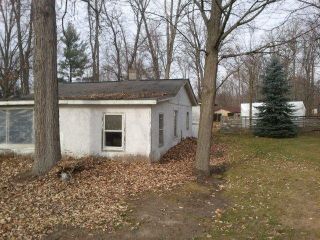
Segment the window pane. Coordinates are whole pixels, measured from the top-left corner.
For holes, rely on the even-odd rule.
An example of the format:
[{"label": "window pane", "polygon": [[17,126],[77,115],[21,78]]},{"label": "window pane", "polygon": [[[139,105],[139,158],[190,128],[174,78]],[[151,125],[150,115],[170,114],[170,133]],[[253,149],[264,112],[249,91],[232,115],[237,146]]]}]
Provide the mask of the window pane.
[{"label": "window pane", "polygon": [[122,115],[105,115],[105,130],[122,130]]},{"label": "window pane", "polygon": [[187,112],[186,121],[186,129],[189,130],[189,112]]},{"label": "window pane", "polygon": [[6,111],[0,110],[0,143],[6,143]]},{"label": "window pane", "polygon": [[105,146],[108,147],[122,147],[122,133],[120,132],[105,132]]},{"label": "window pane", "polygon": [[159,130],[159,144],[161,147],[164,143],[164,137],[163,130]]},{"label": "window pane", "polygon": [[159,114],[159,129],[163,129],[164,123],[164,119],[163,114]]},{"label": "window pane", "polygon": [[164,134],[163,136],[164,129],[163,131],[164,123],[164,116],[163,114],[159,114],[159,146],[162,146],[164,142]]},{"label": "window pane", "polygon": [[177,120],[178,112],[176,109],[174,112],[174,135],[176,138],[178,134],[177,133]]},{"label": "window pane", "polygon": [[9,143],[16,144],[29,144],[33,143],[33,110],[23,110],[19,109],[21,110],[8,110],[9,116],[9,140],[8,138]]}]

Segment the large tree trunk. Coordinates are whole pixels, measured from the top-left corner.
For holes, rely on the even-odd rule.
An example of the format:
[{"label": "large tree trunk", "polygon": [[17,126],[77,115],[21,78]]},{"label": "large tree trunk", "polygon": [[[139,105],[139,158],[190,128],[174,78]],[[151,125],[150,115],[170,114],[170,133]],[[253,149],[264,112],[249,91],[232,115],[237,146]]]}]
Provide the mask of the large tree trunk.
[{"label": "large tree trunk", "polygon": [[216,81],[218,65],[218,50],[212,50],[214,51],[208,52],[205,60],[204,79],[202,87],[201,100],[201,110],[199,128],[197,149],[196,156],[196,168],[197,172],[201,175],[209,175],[210,173],[209,165],[210,157],[211,140],[213,123],[214,107],[216,87]]},{"label": "large tree trunk", "polygon": [[221,20],[222,13],[220,7],[222,0],[217,0],[212,2],[212,15],[210,19],[206,24],[207,26],[206,52],[204,72],[204,76],[202,88],[201,99],[201,106],[199,128],[197,148],[196,157],[196,164],[195,164],[198,175],[202,175],[206,176],[210,175],[210,170],[209,166],[210,160],[210,150],[211,146],[214,111],[218,67],[219,61],[219,54],[220,36],[221,32],[220,28]]},{"label": "large tree trunk", "polygon": [[35,132],[35,159],[33,167],[33,173],[36,175],[40,175],[49,171],[61,157],[59,131],[59,117],[58,94],[57,67],[57,42],[56,23],[55,0],[33,0],[32,4],[34,16],[33,20],[35,36],[34,41],[35,54],[34,57],[34,76],[35,80],[34,91]]}]

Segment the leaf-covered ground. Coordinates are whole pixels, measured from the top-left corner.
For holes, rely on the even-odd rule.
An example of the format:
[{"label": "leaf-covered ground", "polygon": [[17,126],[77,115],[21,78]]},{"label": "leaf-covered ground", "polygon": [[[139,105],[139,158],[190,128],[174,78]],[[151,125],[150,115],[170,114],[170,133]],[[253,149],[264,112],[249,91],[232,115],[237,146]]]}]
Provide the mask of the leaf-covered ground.
[{"label": "leaf-covered ground", "polygon": [[257,138],[245,135],[238,135],[220,136],[220,142],[227,143],[230,150],[228,156],[231,162],[231,167],[224,177],[226,181],[224,196],[229,199],[230,204],[220,219],[216,219],[211,233],[212,239],[294,239],[299,240],[303,239],[314,240],[320,239],[320,134],[300,136],[292,139],[277,139]]},{"label": "leaf-covered ground", "polygon": [[[46,176],[41,178],[30,179],[22,173],[31,168],[32,159],[13,156],[0,158],[0,237],[12,239],[38,238],[54,231],[53,236],[65,237],[69,228],[75,233],[89,234],[92,229],[102,237],[111,235],[102,233],[117,230],[110,234],[121,239],[122,233],[133,234],[126,226],[135,226],[133,231],[140,234],[147,230],[153,231],[157,224],[152,219],[158,216],[160,223],[187,219],[183,226],[188,227],[188,220],[195,219],[200,216],[205,216],[200,222],[212,227],[206,234],[200,234],[198,238],[213,239],[291,239],[295,240],[306,239],[320,239],[320,135],[307,135],[292,139],[275,139],[257,138],[247,135],[217,135],[214,140],[218,143],[212,147],[212,161],[216,164],[228,162],[228,171],[221,176],[225,179],[218,186],[219,197],[213,198],[212,192],[203,189],[201,185],[194,184],[195,177],[193,171],[196,143],[194,139],[188,139],[171,150],[164,156],[162,164],[151,164],[138,158],[112,160],[92,158],[75,159],[65,159]],[[79,165],[81,171],[73,174],[70,182],[63,182],[56,176],[62,167],[66,168]],[[148,216],[149,222],[142,225],[134,222],[126,223],[128,214],[139,218],[142,210],[143,219]],[[174,227],[168,228],[163,227],[166,236],[173,236],[175,240],[182,236]],[[192,233],[200,233],[198,228],[190,228]],[[130,206],[132,201],[136,203],[132,213]],[[227,200],[228,206],[220,208],[222,204]],[[199,191],[204,195],[198,198]],[[159,234],[163,234],[159,226]],[[93,240],[94,235],[90,235]]]},{"label": "leaf-covered ground", "polygon": [[[193,171],[196,143],[195,139],[186,139],[180,144],[173,148],[164,156],[162,164],[152,164],[137,157],[126,159],[111,160],[100,158],[93,158],[89,157],[80,159],[65,158],[48,175],[38,178],[31,178],[23,173],[31,169],[32,158],[17,156],[1,156],[0,163],[0,236],[10,239],[24,239],[39,238],[50,233],[58,226],[64,226],[89,229],[97,229],[101,231],[108,231],[124,222],[123,214],[127,211],[128,206],[127,201],[138,197],[145,192],[162,192],[171,190],[180,185],[195,180]],[[57,176],[62,168],[72,168],[76,165],[81,166],[78,172],[73,174],[69,182],[62,182]],[[212,154],[215,158],[215,163],[224,161],[223,155],[224,145],[215,145],[212,149]]]}]

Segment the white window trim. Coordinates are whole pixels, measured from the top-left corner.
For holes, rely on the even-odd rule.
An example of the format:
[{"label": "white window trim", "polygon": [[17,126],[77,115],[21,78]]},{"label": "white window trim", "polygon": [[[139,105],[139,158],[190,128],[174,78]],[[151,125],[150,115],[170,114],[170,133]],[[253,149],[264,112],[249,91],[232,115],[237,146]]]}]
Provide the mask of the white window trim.
[{"label": "white window trim", "polygon": [[[164,120],[164,115],[165,116],[163,112],[160,112],[158,115],[158,122],[159,120],[158,125],[158,145],[159,147],[163,147],[164,146],[164,125],[165,121]],[[162,126],[163,128],[161,129],[160,128],[160,115],[162,115],[163,117],[163,126]],[[161,131],[162,129],[163,135],[163,142],[161,145],[160,140],[160,129]]]},{"label": "white window trim", "polygon": [[35,143],[35,121],[34,108],[32,107],[0,107],[0,110],[4,111],[17,110],[32,110],[33,112],[33,117],[32,121],[33,121],[32,125],[33,137],[33,143],[20,144],[12,143],[8,143],[9,134],[8,123],[9,125],[7,114],[6,117],[6,142],[4,143],[0,143],[0,148],[1,150],[25,148],[32,149],[34,149]]},{"label": "white window trim", "polygon": [[[111,113],[104,113],[103,116],[102,136],[102,150],[105,151],[124,151],[125,149],[125,114],[123,113],[113,113],[109,112]],[[109,116],[107,115],[121,115],[122,117],[122,129],[120,130],[105,130],[105,116]],[[105,132],[122,132],[122,146],[120,147],[116,147],[106,146],[105,141]]]}]

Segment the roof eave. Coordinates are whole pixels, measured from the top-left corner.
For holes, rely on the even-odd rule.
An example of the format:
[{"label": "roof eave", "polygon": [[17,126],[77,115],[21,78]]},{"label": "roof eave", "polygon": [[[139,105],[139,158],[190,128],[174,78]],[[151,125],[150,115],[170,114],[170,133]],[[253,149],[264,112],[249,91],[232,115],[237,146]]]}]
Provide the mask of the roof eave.
[{"label": "roof eave", "polygon": [[[59,105],[153,105],[157,104],[157,100],[153,99],[148,99],[146,100],[59,100]],[[15,100],[13,101],[0,101],[0,106],[27,106],[34,105],[34,101],[32,100]]]},{"label": "roof eave", "polygon": [[184,86],[187,90],[187,92],[189,96],[190,100],[192,104],[192,106],[197,106],[198,104],[198,102],[193,90],[189,80],[187,80],[187,82]]}]

